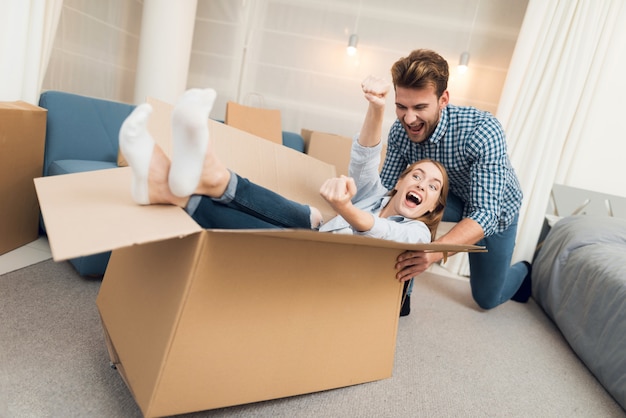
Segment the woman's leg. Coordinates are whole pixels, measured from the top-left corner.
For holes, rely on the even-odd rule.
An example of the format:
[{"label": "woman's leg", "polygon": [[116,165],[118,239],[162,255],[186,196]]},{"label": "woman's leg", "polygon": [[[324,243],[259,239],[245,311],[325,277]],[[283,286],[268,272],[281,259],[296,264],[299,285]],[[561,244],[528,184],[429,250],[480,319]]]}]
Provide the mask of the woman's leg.
[{"label": "woman's leg", "polygon": [[199,224],[205,228],[232,228],[236,229],[273,227],[278,228],[311,228],[311,208],[288,199],[270,190],[249,181],[232,172],[225,191],[220,197],[196,196],[192,197],[186,209]]},{"label": "woman's leg", "polygon": [[184,207],[187,203],[188,197],[181,198],[173,195],[169,187],[168,178],[171,163],[169,158],[155,142],[147,129],[147,122],[153,108],[148,104],[144,103],[135,108],[122,124],[119,134],[119,146],[121,151],[132,171],[131,194],[135,202],[143,205],[154,204],[170,204]]},{"label": "woman's leg", "polygon": [[215,89],[189,89],[180,98],[173,110],[171,119],[172,123],[172,162],[168,180],[170,188],[173,194],[180,197],[184,197],[192,195],[201,178],[205,161],[210,153],[210,147],[208,121],[216,96]]},{"label": "woman's leg", "polygon": [[[287,228],[305,228],[318,227],[321,221],[321,214],[317,209],[294,202],[238,176],[227,168],[213,151],[207,126],[208,113],[215,93],[199,90],[188,90],[174,110],[173,120],[174,148],[187,152],[178,152],[178,172],[174,172],[175,162],[171,162],[154,141],[147,130],[147,120],[151,110],[150,105],[141,105],[126,120],[120,134],[120,145],[134,173],[134,184],[139,184],[141,192],[135,200],[142,204],[167,203],[185,207],[190,215],[198,218],[202,215],[201,225],[209,228],[208,216],[214,216],[218,219],[231,219],[233,210],[237,210],[259,219],[263,223],[256,223],[248,219],[245,225],[255,224],[265,228],[269,225]],[[197,203],[191,202],[189,196],[180,196],[172,191],[174,186],[178,191],[191,187],[194,194],[213,198],[219,205],[202,205],[207,213],[197,212]],[[236,227],[234,222],[226,221],[222,225],[213,220],[211,227],[231,228]],[[227,216],[218,216],[215,212],[229,208]],[[196,157],[199,152],[202,158]]]},{"label": "woman's leg", "polygon": [[202,227],[208,229],[277,229],[279,227],[242,211],[217,202],[207,196],[193,195],[189,203],[197,201],[192,210],[188,210],[189,206],[186,209],[192,218]]}]

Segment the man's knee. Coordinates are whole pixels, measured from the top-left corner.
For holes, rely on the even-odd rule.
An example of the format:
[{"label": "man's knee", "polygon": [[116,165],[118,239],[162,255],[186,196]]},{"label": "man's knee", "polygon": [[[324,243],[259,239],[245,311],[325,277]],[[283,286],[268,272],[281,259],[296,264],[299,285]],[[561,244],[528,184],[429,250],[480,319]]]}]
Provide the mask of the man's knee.
[{"label": "man's knee", "polygon": [[485,310],[489,310],[494,308],[500,305],[501,303],[499,299],[499,295],[494,294],[491,292],[487,292],[476,290],[472,287],[472,295],[474,300],[478,305],[481,308]]}]

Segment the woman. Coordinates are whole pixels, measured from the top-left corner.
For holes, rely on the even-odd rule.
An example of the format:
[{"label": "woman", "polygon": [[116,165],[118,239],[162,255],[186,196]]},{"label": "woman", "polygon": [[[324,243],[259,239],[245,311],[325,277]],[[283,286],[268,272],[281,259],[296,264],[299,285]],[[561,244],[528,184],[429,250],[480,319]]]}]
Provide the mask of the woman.
[{"label": "woman", "polygon": [[[320,211],[316,208],[294,202],[238,176],[224,165],[213,151],[210,143],[207,121],[215,96],[214,90],[193,89],[186,92],[174,109],[172,116],[173,144],[173,158],[172,162],[154,142],[145,127],[152,108],[147,104],[139,105],[123,124],[119,135],[121,151],[133,170],[133,197],[139,204],[171,204],[183,207],[203,228],[313,228],[324,232],[351,233],[409,243],[431,242],[442,216],[448,188],[447,174],[440,164],[431,160],[422,160],[411,165],[400,177],[394,189],[390,192],[382,186],[378,172],[381,148],[380,127],[364,124],[362,132],[353,143],[349,175],[327,180],[320,189],[320,193],[338,215],[324,224]],[[363,88],[370,103],[368,111],[381,111],[385,101],[364,83]]]}]

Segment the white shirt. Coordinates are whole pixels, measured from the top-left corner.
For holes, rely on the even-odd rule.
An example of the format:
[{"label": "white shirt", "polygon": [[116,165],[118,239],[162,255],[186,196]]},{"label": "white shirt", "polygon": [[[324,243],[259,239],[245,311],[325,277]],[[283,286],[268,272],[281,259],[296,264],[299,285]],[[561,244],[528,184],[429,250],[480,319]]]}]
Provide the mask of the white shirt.
[{"label": "white shirt", "polygon": [[389,201],[388,191],[382,184],[378,170],[381,156],[382,142],[374,147],[363,147],[358,142],[358,137],[354,137],[349,168],[349,176],[355,179],[357,192],[352,201],[355,207],[374,214],[374,225],[370,230],[360,232],[353,229],[343,217],[337,216],[331,219],[320,227],[320,232],[344,233],[362,235],[405,243],[431,243],[431,232],[423,222],[408,218],[399,215],[381,219],[380,213]]}]

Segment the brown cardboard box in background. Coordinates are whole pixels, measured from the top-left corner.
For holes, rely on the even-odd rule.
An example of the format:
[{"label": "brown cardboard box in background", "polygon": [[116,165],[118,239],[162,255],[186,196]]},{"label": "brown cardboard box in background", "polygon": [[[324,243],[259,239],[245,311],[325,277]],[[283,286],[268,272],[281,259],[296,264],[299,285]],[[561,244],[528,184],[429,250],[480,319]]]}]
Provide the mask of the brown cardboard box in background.
[{"label": "brown cardboard box in background", "polygon": [[[305,149],[307,154],[315,158],[333,165],[336,167],[337,175],[348,175],[348,171],[350,160],[351,147],[353,139],[345,136],[302,129],[301,134],[305,139]],[[383,143],[383,147],[381,151],[381,158],[380,169],[384,161],[386,150],[386,143]]]},{"label": "brown cardboard box in background", "polygon": [[348,175],[348,170],[350,159],[350,154],[352,143],[352,138],[347,137],[334,134],[311,131],[309,137],[307,154],[321,161],[334,165],[336,169],[337,175]]},{"label": "brown cardboard box in background", "polygon": [[22,101],[15,102],[0,102],[0,255],[34,241],[38,238],[39,223],[39,208],[33,183],[33,179],[42,175],[46,126],[46,110]]},{"label": "brown cardboard box in background", "polygon": [[282,144],[282,127],[280,110],[276,109],[269,109],[253,107],[242,105],[235,102],[229,101],[226,109],[225,124],[271,141],[278,144]]},{"label": "brown cardboard box in background", "polygon": [[[138,206],[130,198],[130,168],[106,170],[36,179],[36,185],[55,261],[107,250],[113,251],[97,300],[110,355],[145,417],[179,414],[326,390],[387,378],[392,374],[402,285],[394,279],[393,263],[397,255],[406,248],[433,250],[449,248],[426,243],[412,246],[358,236],[329,234],[306,230],[202,230],[182,209],[171,206]],[[210,132],[216,151],[225,164],[247,178],[301,202],[313,204],[328,212],[318,192],[321,182],[335,174],[334,167],[286,147],[272,143],[220,123],[209,121]],[[169,118],[169,106],[156,103],[151,118]],[[272,160],[272,165],[257,163]],[[451,250],[471,248],[458,246]]]}]

